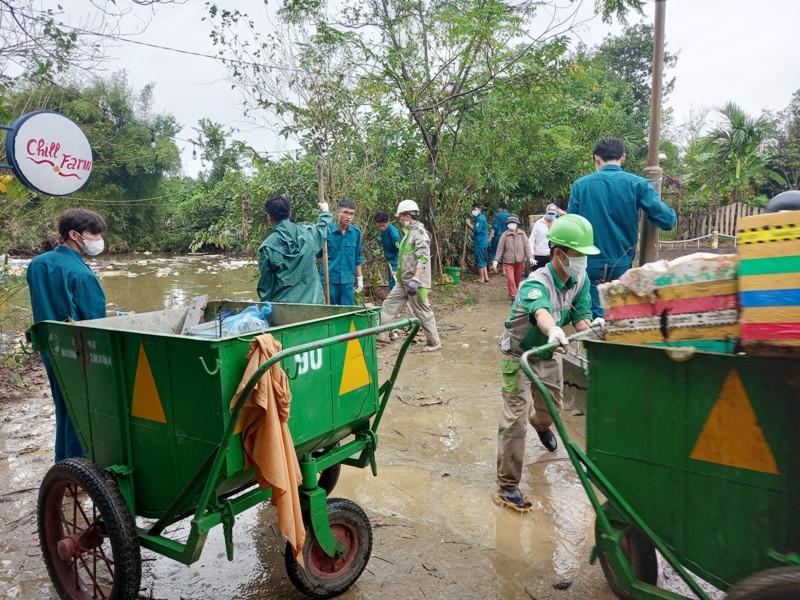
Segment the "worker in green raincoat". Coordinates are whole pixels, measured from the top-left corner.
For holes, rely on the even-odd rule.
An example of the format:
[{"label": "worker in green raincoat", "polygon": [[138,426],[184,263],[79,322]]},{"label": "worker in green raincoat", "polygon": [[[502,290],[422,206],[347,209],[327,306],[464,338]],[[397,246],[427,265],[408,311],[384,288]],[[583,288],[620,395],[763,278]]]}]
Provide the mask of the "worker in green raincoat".
[{"label": "worker in green raincoat", "polygon": [[273,231],[262,243],[258,249],[260,278],[256,289],[261,301],[315,304],[325,304],[325,296],[316,266],[316,256],[322,249],[332,217],[327,203],[319,203],[321,212],[315,225],[297,224],[289,220],[291,213],[291,202],[283,196],[277,195],[269,198],[266,203],[265,210],[270,221],[273,225]]},{"label": "worker in green raincoat", "polygon": [[[59,221],[59,232],[63,243],[52,250],[35,257],[28,267],[27,276],[34,322],[75,320],[80,321],[106,317],[106,302],[105,295],[95,274],[82,258],[83,255],[96,256],[104,250],[104,242],[102,235],[106,228],[105,220],[97,213],[84,209],[69,209],[63,213]],[[56,433],[55,446],[55,461],[59,462],[67,458],[82,457],[84,453],[71,421],[51,363],[45,356],[41,355],[48,377],[55,406]]]}]

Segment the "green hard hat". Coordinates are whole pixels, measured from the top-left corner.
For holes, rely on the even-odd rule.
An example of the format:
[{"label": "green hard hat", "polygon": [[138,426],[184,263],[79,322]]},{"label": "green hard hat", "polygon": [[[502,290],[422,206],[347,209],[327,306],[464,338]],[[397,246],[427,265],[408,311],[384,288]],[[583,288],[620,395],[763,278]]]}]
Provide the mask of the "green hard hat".
[{"label": "green hard hat", "polygon": [[571,214],[567,214],[557,219],[550,229],[548,235],[548,239],[552,244],[563,247],[572,249],[585,255],[596,255],[602,253],[594,244],[593,229],[591,223],[585,218],[579,215]]}]

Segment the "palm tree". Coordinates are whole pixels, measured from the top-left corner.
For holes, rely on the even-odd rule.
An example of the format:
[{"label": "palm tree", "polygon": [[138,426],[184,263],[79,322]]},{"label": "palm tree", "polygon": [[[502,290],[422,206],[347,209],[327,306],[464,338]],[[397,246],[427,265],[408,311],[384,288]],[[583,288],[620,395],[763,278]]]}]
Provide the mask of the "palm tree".
[{"label": "palm tree", "polygon": [[733,202],[738,202],[741,198],[743,190],[753,190],[753,184],[771,179],[779,183],[784,183],[783,178],[767,166],[767,159],[764,145],[775,130],[775,122],[763,115],[756,118],[749,115],[739,106],[733,102],[729,102],[717,110],[724,118],[723,122],[702,139],[701,169],[707,175],[714,175],[710,180],[719,180],[723,187],[730,191]]}]

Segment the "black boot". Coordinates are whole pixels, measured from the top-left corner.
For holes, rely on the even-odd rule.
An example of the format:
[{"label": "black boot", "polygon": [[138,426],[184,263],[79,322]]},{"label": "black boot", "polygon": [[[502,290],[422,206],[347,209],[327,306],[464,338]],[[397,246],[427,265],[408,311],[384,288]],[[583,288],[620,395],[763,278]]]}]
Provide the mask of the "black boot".
[{"label": "black boot", "polygon": [[558,445],[556,437],[550,429],[542,431],[537,431],[540,441],[549,452],[554,452],[558,449]]}]

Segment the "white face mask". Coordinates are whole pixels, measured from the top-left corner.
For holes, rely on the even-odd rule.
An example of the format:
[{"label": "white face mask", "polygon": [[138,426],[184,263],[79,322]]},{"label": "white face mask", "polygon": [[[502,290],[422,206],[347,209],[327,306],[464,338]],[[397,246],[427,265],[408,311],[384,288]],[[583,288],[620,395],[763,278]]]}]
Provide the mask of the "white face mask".
[{"label": "white face mask", "polygon": [[476,209],[475,209],[471,211],[471,215],[473,216],[477,216],[480,212],[480,210]]},{"label": "white face mask", "polygon": [[586,271],[588,260],[587,256],[572,257],[565,255],[567,262],[566,264],[562,263],[563,271],[570,277],[576,277]]},{"label": "white face mask", "polygon": [[514,231],[517,229],[518,225],[515,223],[509,223],[507,226],[507,227],[510,231]]},{"label": "white face mask", "polygon": [[96,256],[103,252],[104,248],[104,241],[101,237],[99,240],[90,240],[85,238],[81,235],[82,243],[82,247],[87,256]]}]

